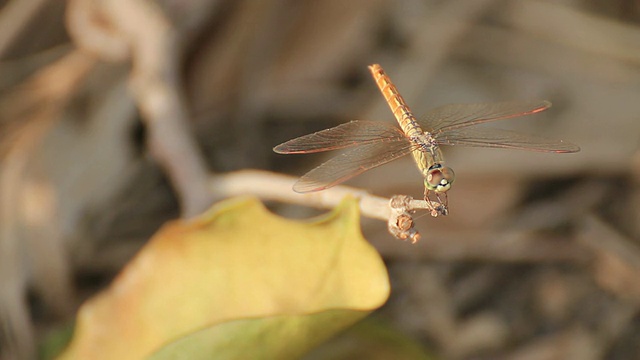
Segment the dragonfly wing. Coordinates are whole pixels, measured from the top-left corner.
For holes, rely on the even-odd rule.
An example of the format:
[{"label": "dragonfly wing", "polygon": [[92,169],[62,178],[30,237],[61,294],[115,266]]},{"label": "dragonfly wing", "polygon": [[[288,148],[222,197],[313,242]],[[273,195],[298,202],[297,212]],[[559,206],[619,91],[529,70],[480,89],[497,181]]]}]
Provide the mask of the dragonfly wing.
[{"label": "dragonfly wing", "polygon": [[300,193],[305,193],[323,190],[332,187],[341,183],[366,171],[392,161],[410,153],[413,146],[405,137],[400,139],[384,142],[369,143],[350,149],[346,152],[331,159],[305,174],[293,185],[293,190]]},{"label": "dragonfly wing", "polygon": [[529,150],[543,152],[568,153],[577,152],[580,150],[579,146],[569,142],[524,134],[500,129],[488,128],[465,128],[461,129],[443,131],[435,136],[438,143],[444,145],[459,145],[477,147],[502,148]]},{"label": "dragonfly wing", "polygon": [[398,141],[405,139],[404,135],[400,129],[393,125],[382,122],[370,121],[358,121],[356,120],[331,128],[290,140],[277,146],[273,149],[276,153],[287,154],[314,153],[321,152],[386,141]]},{"label": "dragonfly wing", "polygon": [[544,100],[534,101],[466,104],[453,104],[441,106],[430,111],[423,120],[419,121],[420,125],[426,130],[435,134],[444,131],[462,128],[483,123],[506,119],[532,114],[543,111],[551,106],[551,102]]}]

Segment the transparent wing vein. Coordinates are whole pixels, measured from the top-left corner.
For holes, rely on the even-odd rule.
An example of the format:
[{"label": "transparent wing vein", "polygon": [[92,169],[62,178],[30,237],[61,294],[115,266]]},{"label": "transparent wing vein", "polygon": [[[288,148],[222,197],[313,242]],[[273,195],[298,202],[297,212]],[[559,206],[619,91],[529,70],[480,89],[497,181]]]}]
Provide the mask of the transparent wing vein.
[{"label": "transparent wing vein", "polygon": [[310,171],[303,176],[295,183],[293,188],[295,192],[303,193],[323,190],[339,184],[366,171],[397,159],[410,153],[412,149],[412,144],[403,137],[402,139],[393,140],[362,145],[351,149],[331,159]]},{"label": "transparent wing vein", "polygon": [[285,154],[315,153],[380,142],[399,141],[405,138],[401,130],[393,125],[382,122],[370,121],[353,121],[344,124],[290,140],[275,147],[274,151],[278,153]]},{"label": "transparent wing vein", "polygon": [[537,101],[508,102],[492,103],[462,104],[453,104],[441,106],[430,111],[423,120],[419,121],[421,125],[427,130],[435,134],[442,132],[458,129],[483,123],[507,119],[515,117],[528,115],[543,111],[551,106],[551,103],[545,100]]},{"label": "transparent wing vein", "polygon": [[459,145],[477,147],[506,148],[544,152],[567,153],[576,152],[580,150],[578,146],[572,143],[561,140],[548,139],[543,137],[528,135],[500,129],[490,128],[465,128],[463,129],[451,130],[440,133],[435,136],[439,144],[446,145]]}]

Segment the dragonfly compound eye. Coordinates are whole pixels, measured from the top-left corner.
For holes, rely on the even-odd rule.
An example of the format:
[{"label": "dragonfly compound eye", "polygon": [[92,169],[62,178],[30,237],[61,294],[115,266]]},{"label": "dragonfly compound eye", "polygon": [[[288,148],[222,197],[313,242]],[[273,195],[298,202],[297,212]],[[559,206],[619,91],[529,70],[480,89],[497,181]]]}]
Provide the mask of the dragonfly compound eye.
[{"label": "dragonfly compound eye", "polygon": [[441,164],[435,164],[428,169],[427,175],[424,181],[425,186],[428,190],[443,193],[449,190],[455,178],[455,174],[451,168],[442,166]]}]

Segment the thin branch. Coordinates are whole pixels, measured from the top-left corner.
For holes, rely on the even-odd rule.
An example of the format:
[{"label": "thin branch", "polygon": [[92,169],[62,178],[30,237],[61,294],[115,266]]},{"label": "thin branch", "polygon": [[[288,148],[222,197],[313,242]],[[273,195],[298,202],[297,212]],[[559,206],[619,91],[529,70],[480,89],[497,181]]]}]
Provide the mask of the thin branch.
[{"label": "thin branch", "polygon": [[433,211],[432,205],[437,207],[441,204],[435,203],[430,204],[423,200],[416,200],[404,195],[395,196],[390,199],[373,195],[359,189],[346,186],[337,186],[323,191],[304,194],[299,194],[292,191],[292,186],[297,178],[256,170],[244,170],[237,172],[214,176],[210,182],[210,190],[214,197],[219,198],[247,194],[251,194],[266,200],[276,200],[301,205],[325,209],[332,208],[338,205],[345,196],[353,196],[359,199],[359,203],[362,215],[370,218],[387,221],[390,233],[400,240],[410,240],[413,244],[420,239],[420,235],[414,227],[414,223],[411,216],[415,211],[427,210],[437,217],[437,212]]}]

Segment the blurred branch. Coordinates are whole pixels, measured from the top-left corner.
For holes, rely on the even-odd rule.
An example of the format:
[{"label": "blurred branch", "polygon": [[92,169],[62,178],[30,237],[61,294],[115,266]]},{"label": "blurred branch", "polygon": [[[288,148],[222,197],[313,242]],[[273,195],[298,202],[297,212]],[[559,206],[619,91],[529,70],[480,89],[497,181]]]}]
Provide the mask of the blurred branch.
[{"label": "blurred branch", "polygon": [[104,60],[111,61],[125,61],[131,56],[130,45],[126,37],[115,28],[106,25],[101,23],[103,14],[100,7],[100,3],[96,1],[76,0],[69,0],[66,16],[67,29],[77,46],[86,51]]},{"label": "blurred branch", "polygon": [[635,268],[640,269],[640,247],[630,239],[625,237],[612,228],[611,226],[595,215],[591,214],[584,218],[583,223],[583,232],[579,238],[586,245],[593,248],[597,253],[606,252],[620,258],[620,261],[625,263]]},{"label": "blurred branch", "polygon": [[[538,37],[562,44],[568,48],[576,48],[596,54],[601,54],[613,59],[638,65],[640,61],[640,31],[636,25],[601,16],[590,14],[580,8],[573,8],[561,3],[534,1],[529,0],[525,1],[512,2],[502,19],[517,30],[523,30]],[[573,31],[563,31],[568,28]]]},{"label": "blurred branch", "polygon": [[35,16],[48,1],[49,0],[12,0],[2,7],[0,14],[0,58],[4,55],[9,47],[12,45],[24,28],[31,24],[30,20]]},{"label": "blurred branch", "polygon": [[[412,51],[411,56],[407,57],[400,69],[392,70],[392,75],[398,84],[402,84],[402,92],[409,102],[429,80],[455,48],[458,41],[473,28],[478,18],[490,9],[494,0],[479,0],[471,2],[458,0],[441,2],[438,8],[434,9],[421,23],[421,30],[413,32],[414,36],[410,41],[409,47]],[[372,107],[365,118],[376,119],[386,106],[385,102],[380,102]]]},{"label": "blurred branch", "polygon": [[575,241],[568,240],[565,236],[553,236],[537,234],[526,231],[480,230],[440,231],[429,231],[428,236],[424,236],[419,246],[414,248],[397,246],[383,239],[371,239],[377,249],[389,259],[401,259],[405,261],[409,259],[422,260],[453,261],[475,261],[495,263],[586,263],[592,256],[591,250]]},{"label": "blurred branch", "polygon": [[640,305],[640,287],[637,280],[640,273],[640,247],[634,240],[624,236],[601,218],[593,214],[589,214],[583,218],[582,230],[578,239],[592,250],[594,254],[593,264],[592,268],[596,282],[602,287],[622,298]]},{"label": "blurred branch", "polygon": [[[207,170],[206,163],[192,136],[179,71],[181,51],[181,36],[155,2],[123,0],[95,1],[74,0],[69,5],[69,14],[68,18],[70,31],[79,46],[83,46],[107,59],[120,59],[126,55],[127,47],[133,64],[133,70],[130,76],[130,84],[133,94],[142,113],[148,129],[148,145],[151,153],[167,173],[179,197],[183,216],[189,217],[199,213],[209,205],[212,200],[207,193]],[[205,3],[194,1],[193,6]]]},{"label": "blurred branch", "polygon": [[23,250],[20,232],[18,215],[14,205],[20,203],[19,192],[29,153],[23,149],[16,149],[3,160],[0,182],[0,241],[0,320],[2,330],[0,334],[0,353],[1,357],[31,358],[35,355],[34,334],[31,324],[27,301],[25,296],[27,284],[27,269],[20,260]]},{"label": "blurred branch", "polygon": [[6,152],[0,170],[0,322],[2,336],[0,346],[4,356],[11,358],[33,358],[35,348],[26,295],[28,279],[42,295],[45,305],[51,307],[58,314],[66,314],[71,307],[73,294],[68,260],[61,244],[61,235],[58,228],[50,225],[59,223],[59,216],[54,199],[46,185],[37,189],[27,176],[36,151],[50,131],[56,115],[64,106],[78,85],[93,66],[93,60],[77,51],[71,53],[37,73],[19,89],[3,99],[2,116],[13,114],[21,121],[20,128],[12,130],[15,134],[6,145]]}]

